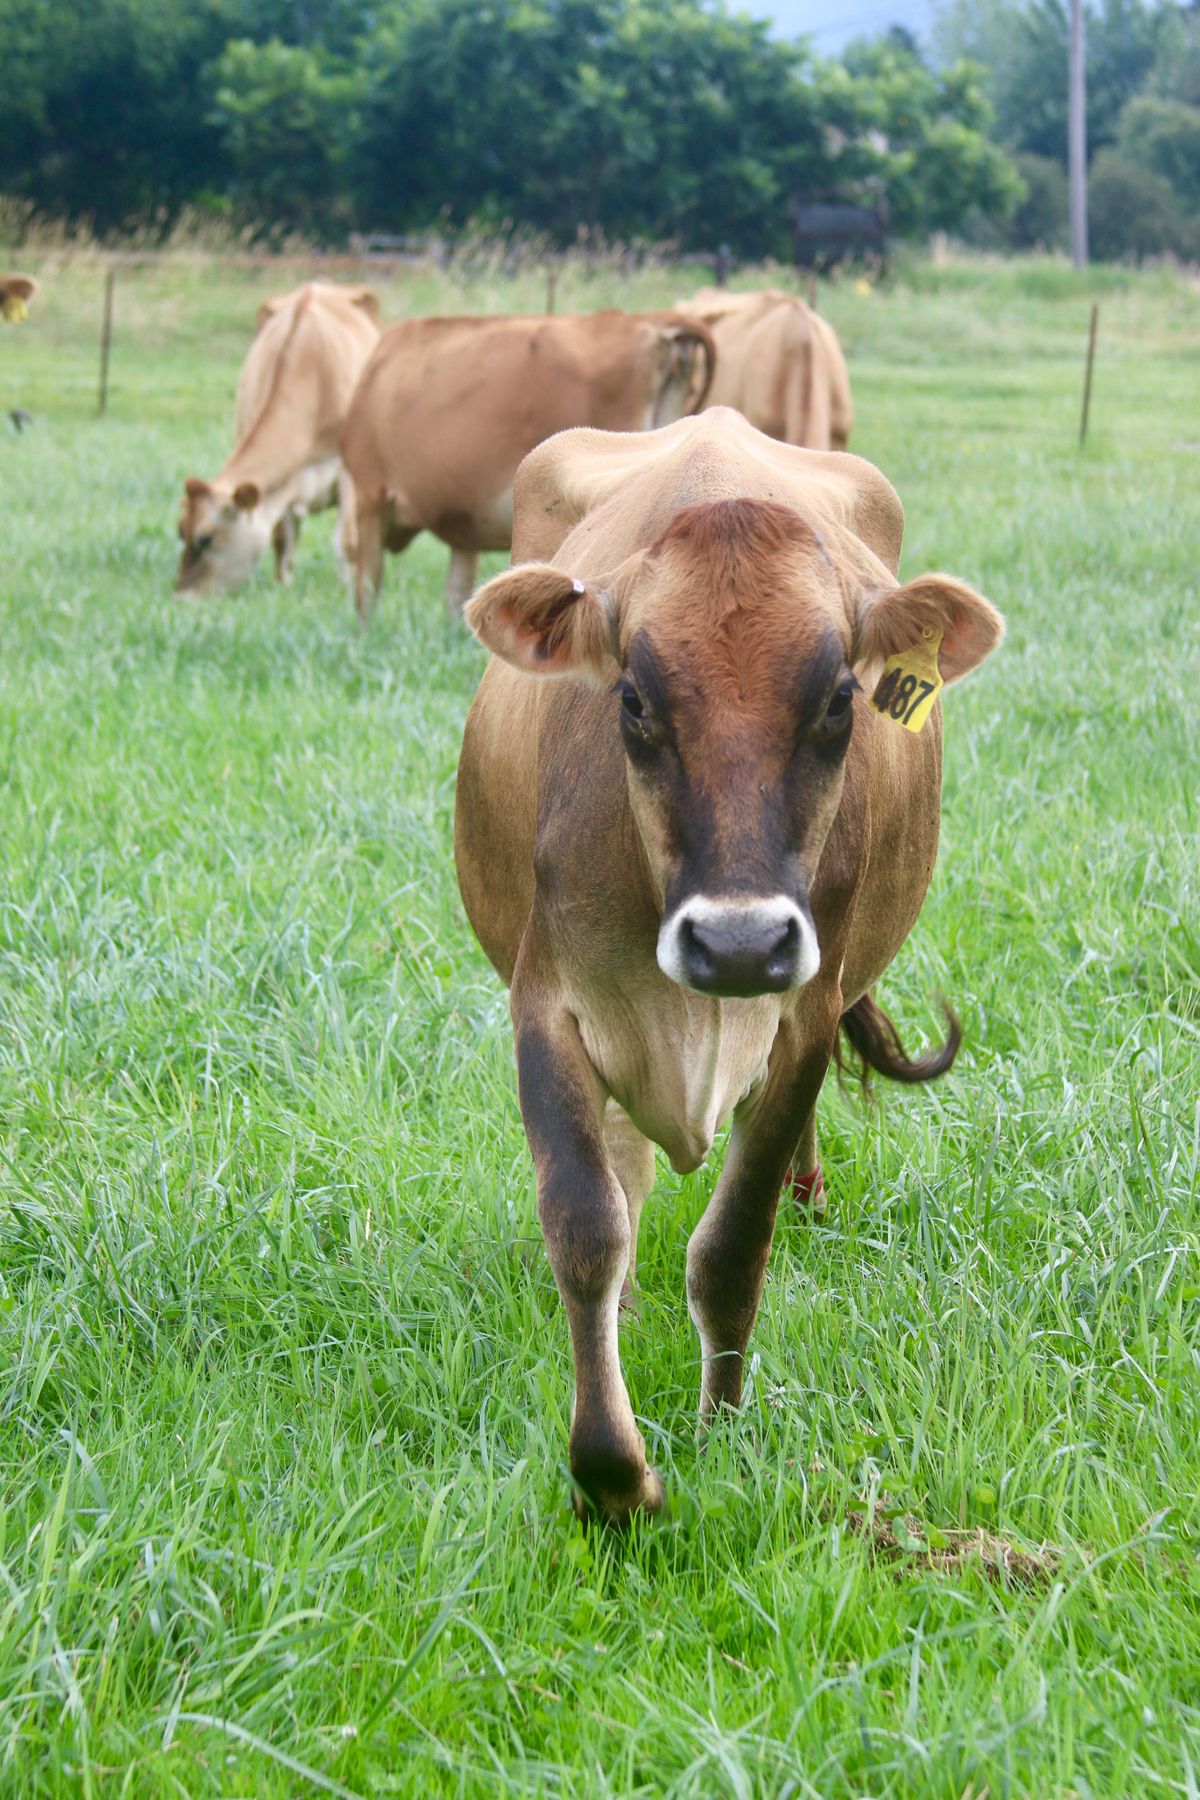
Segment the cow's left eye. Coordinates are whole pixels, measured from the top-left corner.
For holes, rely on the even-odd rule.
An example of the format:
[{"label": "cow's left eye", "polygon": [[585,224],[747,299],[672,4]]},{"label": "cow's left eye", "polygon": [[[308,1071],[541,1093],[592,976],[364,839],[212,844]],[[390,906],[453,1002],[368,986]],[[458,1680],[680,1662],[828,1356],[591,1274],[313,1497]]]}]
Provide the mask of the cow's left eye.
[{"label": "cow's left eye", "polygon": [[629,718],[640,723],[644,720],[645,716],[643,704],[635,688],[630,683],[623,683],[620,690],[621,703],[624,711]]}]

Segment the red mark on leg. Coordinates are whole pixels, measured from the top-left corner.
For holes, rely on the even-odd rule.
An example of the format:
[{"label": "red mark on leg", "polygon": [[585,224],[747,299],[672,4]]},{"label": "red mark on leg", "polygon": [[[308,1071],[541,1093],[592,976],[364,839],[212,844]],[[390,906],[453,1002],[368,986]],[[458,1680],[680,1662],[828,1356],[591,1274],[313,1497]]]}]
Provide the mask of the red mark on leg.
[{"label": "red mark on leg", "polygon": [[819,1164],[807,1174],[799,1174],[794,1167],[790,1168],[785,1183],[785,1190],[789,1189],[794,1200],[799,1204],[815,1211],[823,1210],[824,1203],[824,1187],[822,1171]]}]

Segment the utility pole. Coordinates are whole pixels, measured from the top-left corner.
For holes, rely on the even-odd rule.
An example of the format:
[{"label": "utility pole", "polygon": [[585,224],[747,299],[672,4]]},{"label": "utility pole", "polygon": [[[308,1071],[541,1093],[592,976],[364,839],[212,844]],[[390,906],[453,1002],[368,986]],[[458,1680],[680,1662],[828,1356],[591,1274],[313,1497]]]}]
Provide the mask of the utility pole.
[{"label": "utility pole", "polygon": [[1083,269],[1088,261],[1086,141],[1085,32],[1083,0],[1071,0],[1069,56],[1068,129],[1068,160],[1071,255],[1073,267]]}]

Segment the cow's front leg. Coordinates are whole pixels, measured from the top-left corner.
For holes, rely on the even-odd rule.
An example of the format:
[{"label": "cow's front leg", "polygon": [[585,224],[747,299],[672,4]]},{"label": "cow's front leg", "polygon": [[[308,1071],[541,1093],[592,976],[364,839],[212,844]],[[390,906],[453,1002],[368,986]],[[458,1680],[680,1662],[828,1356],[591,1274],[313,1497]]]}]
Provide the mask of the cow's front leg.
[{"label": "cow's front leg", "polygon": [[448,614],[452,624],[459,622],[466,603],[470,598],[475,586],[478,567],[478,554],[473,551],[452,548],[446,583],[445,595]]},{"label": "cow's front leg", "polygon": [[272,545],[274,550],[276,579],[283,584],[291,584],[294,554],[300,531],[300,518],[289,505],[283,512],[273,528]]},{"label": "cow's front leg", "polygon": [[654,1184],[656,1170],[653,1144],[637,1129],[622,1108],[610,1098],[605,1109],[603,1135],[608,1158],[625,1194],[630,1228],[630,1246],[627,1270],[623,1283],[620,1303],[623,1309],[632,1306],[636,1270],[639,1223],[644,1204]]},{"label": "cow's front leg", "polygon": [[735,1112],[723,1171],[713,1196],[689,1242],[687,1260],[688,1307],[700,1339],[702,1359],[700,1414],[702,1423],[721,1407],[736,1407],[741,1399],[745,1354],[760,1302],[780,1191],[797,1139],[797,1120],[809,1119],[832,1055],[833,1033],[823,1034],[819,1046],[809,1041],[801,1052],[793,1049],[789,1034],[781,1033],[763,1089]]},{"label": "cow's front leg", "polygon": [[[656,1511],[664,1500],[661,1480],[647,1465],[644,1442],[636,1424],[623,1379],[618,1352],[618,1304],[630,1257],[631,1233],[627,1196],[606,1152],[602,1124],[606,1095],[586,1053],[575,1021],[567,1012],[514,1007],[521,1109],[536,1168],[539,1216],[549,1257],[569,1321],[575,1363],[575,1390],[570,1437],[570,1467],[581,1494],[607,1519],[620,1525],[636,1510]],[[588,1506],[576,1496],[576,1509],[585,1514]]]}]

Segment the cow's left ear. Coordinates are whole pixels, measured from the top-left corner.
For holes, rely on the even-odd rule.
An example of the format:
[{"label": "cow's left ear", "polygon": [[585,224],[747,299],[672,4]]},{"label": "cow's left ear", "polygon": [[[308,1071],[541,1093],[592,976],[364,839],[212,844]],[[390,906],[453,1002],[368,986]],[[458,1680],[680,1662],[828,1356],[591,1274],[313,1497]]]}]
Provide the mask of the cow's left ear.
[{"label": "cow's left ear", "polygon": [[942,636],[937,660],[943,681],[950,684],[978,665],[1002,640],[1005,628],[1002,616],[987,600],[963,582],[945,574],[929,573],[889,591],[863,596],[859,604],[854,663],[866,664],[891,657],[920,643],[924,634],[936,631]]},{"label": "cow's left ear", "polygon": [[531,562],[517,565],[485,584],[466,605],[465,620],[487,649],[524,672],[542,675],[575,675],[602,684],[610,673],[614,651],[613,604],[608,594],[545,563]]},{"label": "cow's left ear", "polygon": [[236,508],[240,511],[252,511],[260,503],[262,496],[260,487],[256,482],[248,481],[239,484],[233,494],[233,501]]}]

